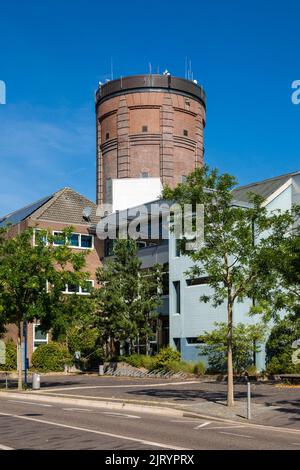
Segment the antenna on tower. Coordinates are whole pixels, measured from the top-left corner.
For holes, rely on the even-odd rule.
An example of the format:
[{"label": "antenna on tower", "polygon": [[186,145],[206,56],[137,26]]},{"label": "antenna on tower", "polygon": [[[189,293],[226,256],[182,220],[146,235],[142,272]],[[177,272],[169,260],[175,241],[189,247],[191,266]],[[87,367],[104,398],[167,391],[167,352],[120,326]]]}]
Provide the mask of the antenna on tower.
[{"label": "antenna on tower", "polygon": [[185,79],[187,79],[187,66],[188,68],[187,63],[188,59],[186,55],[185,57]]},{"label": "antenna on tower", "polygon": [[149,65],[149,74],[152,75],[152,65],[150,61],[148,65]]},{"label": "antenna on tower", "polygon": [[111,65],[110,63],[111,67],[111,80],[113,80],[113,59],[111,56]]}]

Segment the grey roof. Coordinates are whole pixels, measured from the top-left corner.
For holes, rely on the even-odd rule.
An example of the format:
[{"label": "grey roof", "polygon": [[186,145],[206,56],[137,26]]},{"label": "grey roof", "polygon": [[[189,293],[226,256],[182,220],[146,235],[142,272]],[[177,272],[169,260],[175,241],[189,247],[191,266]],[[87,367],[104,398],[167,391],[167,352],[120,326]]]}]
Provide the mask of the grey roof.
[{"label": "grey roof", "polygon": [[236,200],[242,201],[249,202],[249,193],[254,193],[259,195],[266,199],[278,189],[292,177],[296,175],[300,174],[300,170],[295,172],[289,173],[268,179],[261,181],[241,186],[233,190],[233,195]]},{"label": "grey roof", "polygon": [[13,212],[8,214],[0,219],[0,227],[3,227],[9,224],[14,225],[20,222],[30,216],[31,214],[42,206],[53,197],[53,193],[52,195],[42,198],[35,202]]},{"label": "grey roof", "polygon": [[[30,205],[16,211],[8,215],[0,220],[0,226],[6,225],[7,223],[16,224],[29,217],[35,220],[40,220],[52,222],[60,222],[68,224],[84,224],[88,225],[97,223],[99,219],[96,215],[96,204],[77,192],[69,188],[64,188]],[[93,210],[89,222],[83,218],[82,212],[85,207],[89,207]]]}]

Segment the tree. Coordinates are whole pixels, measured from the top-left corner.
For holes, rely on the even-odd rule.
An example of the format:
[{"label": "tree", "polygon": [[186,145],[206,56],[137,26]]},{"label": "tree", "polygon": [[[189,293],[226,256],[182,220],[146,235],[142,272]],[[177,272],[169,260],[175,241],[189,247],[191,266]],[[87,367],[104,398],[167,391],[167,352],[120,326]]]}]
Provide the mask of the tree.
[{"label": "tree", "polygon": [[[266,328],[265,324],[249,325],[240,323],[233,326],[232,334],[233,367],[234,373],[241,373],[254,363],[254,354],[260,351],[259,344],[265,340]],[[221,322],[222,323],[215,322],[216,328],[210,332],[205,332],[198,339],[204,343],[204,346],[199,346],[200,354],[208,356],[208,361],[211,371],[225,373],[227,368],[226,362],[227,340],[227,332],[228,328],[227,323]]]},{"label": "tree", "polygon": [[99,328],[102,332],[103,340],[107,356],[111,357],[115,355],[119,346],[128,343],[129,353],[133,351],[135,341],[142,336],[148,338],[147,345],[149,351],[149,337],[153,332],[153,321],[156,315],[155,311],[159,303],[160,269],[156,267],[142,272],[141,263],[137,255],[137,246],[135,241],[119,239],[114,244],[113,257],[97,270],[97,279],[101,287],[95,292],[99,314]]},{"label": "tree", "polygon": [[[61,245],[55,247],[53,243],[55,238],[43,231],[35,233],[35,243],[33,243],[33,229],[28,229],[11,238],[7,230],[0,233],[0,310],[2,319],[5,324],[11,323],[16,325],[18,330],[17,353],[18,388],[22,388],[22,368],[21,347],[22,323],[45,318],[51,319],[52,315],[60,309],[64,289],[67,283],[76,285],[84,282],[88,274],[82,271],[85,265],[86,252],[80,252],[74,253],[67,245],[67,241],[72,229],[71,227],[64,230],[59,237]],[[48,243],[45,243],[46,234],[48,238]],[[51,321],[46,326],[51,327]]]},{"label": "tree", "polygon": [[[256,287],[260,298],[265,299],[252,308],[252,313],[263,313],[267,319],[272,318],[276,321],[280,321],[280,317],[279,312],[283,310],[293,313],[297,316],[300,312],[300,227],[297,223],[290,226],[289,237],[285,237],[278,242],[277,230],[281,231],[280,224],[278,229],[275,227],[272,235],[278,247],[276,253],[270,249],[265,251],[264,256],[260,258],[261,269],[267,273],[268,277],[271,281],[270,285],[264,283]],[[297,221],[300,216],[300,205],[293,207],[292,212],[294,219]]]},{"label": "tree", "polygon": [[[251,195],[252,206],[242,207],[233,201],[232,189],[236,186],[237,182],[235,178],[227,173],[219,175],[216,169],[211,170],[205,165],[188,176],[186,183],[180,184],[174,189],[165,188],[163,192],[163,198],[179,203],[182,207],[186,204],[191,204],[195,209],[197,204],[204,204],[204,234],[205,240],[204,245],[193,251],[185,249],[185,237],[180,244],[181,251],[185,253],[195,263],[189,272],[192,277],[207,276],[208,284],[213,290],[213,294],[209,296],[202,296],[200,300],[204,302],[212,301],[214,308],[226,302],[227,316],[227,406],[234,406],[233,371],[233,333],[234,305],[247,299],[256,297],[256,289],[259,284],[271,286],[275,281],[273,276],[268,276],[268,273],[260,262],[261,258],[266,257],[265,252],[272,253],[276,257],[276,250],[288,232],[291,224],[294,220],[292,215],[287,212],[280,214],[267,214],[262,198]],[[276,237],[272,236],[272,228],[276,228]]]}]

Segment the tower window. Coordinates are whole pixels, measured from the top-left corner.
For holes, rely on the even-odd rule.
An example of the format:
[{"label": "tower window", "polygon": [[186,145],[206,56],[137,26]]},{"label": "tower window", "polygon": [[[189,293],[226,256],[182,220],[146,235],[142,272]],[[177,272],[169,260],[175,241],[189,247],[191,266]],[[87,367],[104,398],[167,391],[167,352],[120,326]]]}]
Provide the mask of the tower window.
[{"label": "tower window", "polygon": [[147,172],[141,172],[141,177],[144,178],[148,178],[149,177],[149,173]]},{"label": "tower window", "polygon": [[147,125],[143,125],[142,128],[142,132],[148,132],[148,126]]},{"label": "tower window", "polygon": [[106,140],[110,139],[109,138],[109,132],[107,132],[106,135]]},{"label": "tower window", "polygon": [[183,135],[186,136],[188,136],[188,130],[184,129],[183,131]]}]

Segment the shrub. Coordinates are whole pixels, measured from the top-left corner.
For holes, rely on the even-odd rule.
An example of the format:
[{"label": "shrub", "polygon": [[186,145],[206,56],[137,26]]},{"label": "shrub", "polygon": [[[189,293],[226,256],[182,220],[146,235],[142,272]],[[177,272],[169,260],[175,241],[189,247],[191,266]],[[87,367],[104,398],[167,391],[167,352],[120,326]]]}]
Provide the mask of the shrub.
[{"label": "shrub", "polygon": [[194,368],[193,373],[196,375],[201,376],[205,374],[206,368],[205,364],[201,361],[198,362],[194,364]]},{"label": "shrub", "polygon": [[133,355],[129,356],[120,357],[120,359],[132,366],[135,367],[139,368],[142,367],[142,356],[137,354],[131,354]]},{"label": "shrub", "polygon": [[134,367],[138,368],[143,367],[149,370],[151,370],[155,368],[156,360],[156,358],[152,356],[134,354],[130,356],[122,356],[118,359],[129,364]]},{"label": "shrub", "polygon": [[5,358],[5,364],[0,364],[0,370],[7,371],[16,370],[17,368],[17,349],[15,343],[11,340],[10,340],[6,343]]},{"label": "shrub", "polygon": [[32,356],[32,364],[35,369],[39,371],[45,372],[50,371],[63,371],[65,364],[72,364],[72,358],[67,348],[64,344],[55,342],[50,342],[49,344],[41,345],[35,350]]},{"label": "shrub", "polygon": [[166,369],[169,363],[180,362],[180,357],[181,357],[180,353],[169,346],[168,347],[162,348],[156,357],[156,361],[155,368],[160,369]]},{"label": "shrub", "polygon": [[247,371],[247,373],[251,376],[257,375],[258,372],[256,367],[253,363],[252,365],[248,366]]},{"label": "shrub", "polygon": [[300,338],[300,316],[299,312],[296,312],[287,316],[280,321],[273,328],[266,344],[266,354],[267,372],[271,374],[290,373],[300,373],[300,364],[293,364],[292,357],[295,350],[292,343]]}]

